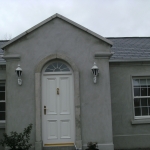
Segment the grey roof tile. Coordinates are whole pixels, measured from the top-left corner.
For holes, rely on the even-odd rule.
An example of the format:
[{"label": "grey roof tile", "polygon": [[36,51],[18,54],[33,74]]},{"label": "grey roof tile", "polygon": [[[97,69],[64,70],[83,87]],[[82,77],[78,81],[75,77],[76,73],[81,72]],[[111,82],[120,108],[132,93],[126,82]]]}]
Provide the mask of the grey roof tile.
[{"label": "grey roof tile", "polygon": [[140,59],[150,59],[150,37],[125,37],[115,38],[111,37],[113,38],[106,38],[112,41],[113,43],[113,47],[112,45],[111,51],[114,52],[113,56],[109,59],[112,60],[122,60],[122,59],[124,60],[137,59],[135,60]]},{"label": "grey roof tile", "polygon": [[[4,53],[4,51],[0,48],[0,64],[5,64],[6,62],[2,57]],[[9,41],[7,40],[0,40],[0,47],[4,44]]]}]

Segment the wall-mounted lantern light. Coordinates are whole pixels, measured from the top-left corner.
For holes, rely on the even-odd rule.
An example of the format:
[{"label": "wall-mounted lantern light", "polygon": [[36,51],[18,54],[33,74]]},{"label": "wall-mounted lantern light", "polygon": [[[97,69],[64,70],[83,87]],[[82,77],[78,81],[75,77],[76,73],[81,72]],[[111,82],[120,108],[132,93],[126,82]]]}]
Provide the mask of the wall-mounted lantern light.
[{"label": "wall-mounted lantern light", "polygon": [[96,83],[96,77],[98,76],[99,72],[98,66],[97,68],[95,61],[94,63],[94,65],[91,69],[94,77],[93,80],[93,82]]},{"label": "wall-mounted lantern light", "polygon": [[15,71],[18,77],[18,84],[21,85],[22,85],[22,81],[21,77],[22,73],[22,69],[18,63],[18,66]]}]

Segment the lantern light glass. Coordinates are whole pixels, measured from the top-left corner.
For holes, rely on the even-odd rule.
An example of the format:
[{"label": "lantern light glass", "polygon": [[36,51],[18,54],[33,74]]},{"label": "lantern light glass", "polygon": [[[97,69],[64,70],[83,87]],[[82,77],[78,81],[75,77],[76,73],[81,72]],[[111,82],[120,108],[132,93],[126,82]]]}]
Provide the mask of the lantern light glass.
[{"label": "lantern light glass", "polygon": [[22,69],[18,63],[18,67],[16,68],[16,72],[18,77],[21,77],[22,73]]},{"label": "lantern light glass", "polygon": [[96,82],[96,77],[98,76],[99,72],[99,70],[95,62],[94,61],[94,65],[91,69],[94,77],[93,80],[95,84]]},{"label": "lantern light glass", "polygon": [[22,69],[18,63],[18,66],[15,71],[18,77],[18,84],[21,85],[22,85],[22,81],[21,77],[22,73]]}]

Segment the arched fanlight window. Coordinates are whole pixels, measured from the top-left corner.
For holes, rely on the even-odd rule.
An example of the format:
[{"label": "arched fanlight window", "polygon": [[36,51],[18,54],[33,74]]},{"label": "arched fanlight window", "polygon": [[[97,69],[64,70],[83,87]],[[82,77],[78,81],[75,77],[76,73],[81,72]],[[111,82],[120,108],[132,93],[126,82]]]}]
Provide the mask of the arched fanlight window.
[{"label": "arched fanlight window", "polygon": [[49,65],[48,66],[45,71],[46,72],[59,72],[70,71],[69,67],[65,64],[62,62],[54,62]]}]

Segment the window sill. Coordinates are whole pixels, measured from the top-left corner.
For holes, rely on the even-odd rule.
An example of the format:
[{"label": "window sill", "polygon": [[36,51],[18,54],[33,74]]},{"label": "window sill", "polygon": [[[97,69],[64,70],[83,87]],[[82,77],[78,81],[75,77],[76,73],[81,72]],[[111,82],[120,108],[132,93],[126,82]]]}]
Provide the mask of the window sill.
[{"label": "window sill", "polygon": [[141,119],[137,120],[138,119],[134,120],[131,120],[131,124],[134,124],[132,125],[137,124],[150,124],[150,119]]},{"label": "window sill", "polygon": [[0,129],[5,129],[5,122],[0,122]]}]

